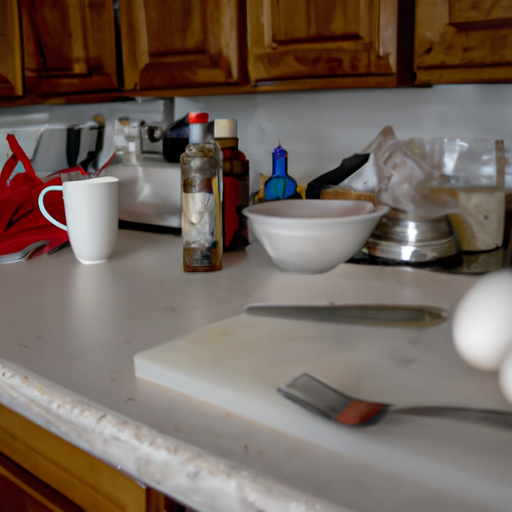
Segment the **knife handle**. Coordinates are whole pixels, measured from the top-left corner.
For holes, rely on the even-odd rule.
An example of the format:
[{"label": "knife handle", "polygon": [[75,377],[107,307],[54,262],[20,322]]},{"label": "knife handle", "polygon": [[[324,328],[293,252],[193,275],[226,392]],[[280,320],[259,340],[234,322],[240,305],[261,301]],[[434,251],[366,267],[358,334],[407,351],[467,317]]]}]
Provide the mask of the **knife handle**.
[{"label": "knife handle", "polygon": [[77,126],[67,127],[66,151],[66,155],[68,167],[76,167],[79,154],[81,138],[81,129]]}]

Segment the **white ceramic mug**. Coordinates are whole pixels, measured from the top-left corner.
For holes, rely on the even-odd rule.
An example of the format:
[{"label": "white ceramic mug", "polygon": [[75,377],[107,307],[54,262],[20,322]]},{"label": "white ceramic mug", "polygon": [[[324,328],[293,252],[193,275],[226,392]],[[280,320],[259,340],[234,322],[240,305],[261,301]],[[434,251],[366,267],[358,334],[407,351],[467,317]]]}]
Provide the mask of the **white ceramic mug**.
[{"label": "white ceramic mug", "polygon": [[[38,202],[41,212],[48,221],[60,228],[68,231],[70,244],[77,259],[82,263],[91,264],[107,261],[116,244],[118,228],[118,210],[119,180],[114,177],[100,177],[90,179],[71,181],[67,181],[62,185],[49,186],[42,190],[39,196]],[[44,195],[51,191],[63,191],[67,226],[59,222],[49,215],[44,205]]]}]

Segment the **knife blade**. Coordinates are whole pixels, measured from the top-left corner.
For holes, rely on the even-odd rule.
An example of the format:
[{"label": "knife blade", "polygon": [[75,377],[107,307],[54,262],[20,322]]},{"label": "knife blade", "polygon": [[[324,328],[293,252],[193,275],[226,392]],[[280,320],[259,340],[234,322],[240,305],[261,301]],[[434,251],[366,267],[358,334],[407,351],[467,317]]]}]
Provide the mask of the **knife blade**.
[{"label": "knife blade", "polygon": [[446,311],[440,307],[417,305],[387,305],[375,304],[353,305],[320,304],[308,305],[303,304],[297,305],[285,304],[255,303],[245,306],[244,312],[253,315],[307,321],[313,321],[333,323],[354,324],[376,326],[403,327],[427,327],[444,322],[447,317]]}]

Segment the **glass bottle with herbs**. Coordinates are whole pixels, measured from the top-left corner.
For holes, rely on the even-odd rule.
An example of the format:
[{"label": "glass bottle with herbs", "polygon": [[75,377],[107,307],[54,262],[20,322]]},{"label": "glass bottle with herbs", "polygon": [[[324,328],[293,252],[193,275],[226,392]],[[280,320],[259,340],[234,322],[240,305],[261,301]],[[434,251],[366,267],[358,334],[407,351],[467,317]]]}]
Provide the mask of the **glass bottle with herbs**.
[{"label": "glass bottle with herbs", "polygon": [[185,272],[203,272],[220,270],[222,266],[223,243],[222,238],[222,210],[221,197],[222,167],[222,153],[220,148],[208,133],[208,113],[189,113],[189,144],[180,158],[182,189],[182,227],[183,249],[183,267]]}]

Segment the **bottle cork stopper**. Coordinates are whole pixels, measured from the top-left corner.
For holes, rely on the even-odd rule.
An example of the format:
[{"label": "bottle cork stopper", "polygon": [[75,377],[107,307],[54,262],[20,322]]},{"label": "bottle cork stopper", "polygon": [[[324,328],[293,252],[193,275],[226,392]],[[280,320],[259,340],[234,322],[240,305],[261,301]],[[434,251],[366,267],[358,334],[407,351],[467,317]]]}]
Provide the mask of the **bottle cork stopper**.
[{"label": "bottle cork stopper", "polygon": [[230,138],[237,137],[237,119],[215,119],[214,124],[214,138]]}]

